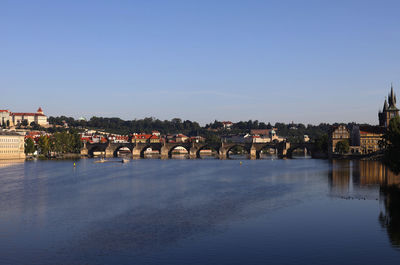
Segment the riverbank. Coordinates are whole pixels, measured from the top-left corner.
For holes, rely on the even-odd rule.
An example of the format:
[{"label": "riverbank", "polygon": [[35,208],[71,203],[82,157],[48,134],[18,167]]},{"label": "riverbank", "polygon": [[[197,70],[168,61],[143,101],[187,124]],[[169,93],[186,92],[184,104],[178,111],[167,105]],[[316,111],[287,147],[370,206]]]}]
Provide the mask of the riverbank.
[{"label": "riverbank", "polygon": [[364,155],[358,154],[333,154],[329,157],[332,159],[337,159],[356,160],[363,160],[382,161],[383,159],[384,153],[382,152],[378,152],[380,153],[362,154]]}]

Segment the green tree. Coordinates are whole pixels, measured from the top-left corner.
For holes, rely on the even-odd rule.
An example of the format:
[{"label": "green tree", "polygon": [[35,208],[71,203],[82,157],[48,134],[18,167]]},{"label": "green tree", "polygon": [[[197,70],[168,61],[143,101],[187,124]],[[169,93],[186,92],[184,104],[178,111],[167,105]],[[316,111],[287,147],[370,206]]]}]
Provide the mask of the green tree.
[{"label": "green tree", "polygon": [[328,151],[328,140],[329,142],[328,136],[327,134],[323,134],[323,135],[316,139],[315,144],[316,150],[319,152],[323,153],[327,153]]},{"label": "green tree", "polygon": [[35,145],[33,140],[31,139],[33,138],[27,138],[25,141],[25,152],[26,154],[30,154],[34,153],[35,149]]},{"label": "green tree", "polygon": [[337,143],[335,147],[335,151],[339,153],[340,154],[344,154],[348,153],[350,149],[349,144],[349,142],[345,140],[342,140]]},{"label": "green tree", "polygon": [[38,147],[40,154],[47,156],[49,153],[50,149],[50,145],[49,140],[47,136],[46,136],[43,135],[39,137],[38,142]]},{"label": "green tree", "polygon": [[23,121],[22,119],[21,125],[26,127],[27,125],[28,127],[28,122],[25,118]]},{"label": "green tree", "polygon": [[384,158],[384,162],[392,171],[396,173],[400,173],[400,117],[395,117],[390,121],[389,126],[385,135],[384,136],[383,142],[385,149]]}]

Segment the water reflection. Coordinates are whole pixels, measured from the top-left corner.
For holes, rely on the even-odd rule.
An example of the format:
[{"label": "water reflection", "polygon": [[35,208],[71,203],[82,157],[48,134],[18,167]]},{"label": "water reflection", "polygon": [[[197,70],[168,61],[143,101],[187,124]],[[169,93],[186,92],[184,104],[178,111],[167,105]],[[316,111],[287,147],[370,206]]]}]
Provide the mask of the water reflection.
[{"label": "water reflection", "polygon": [[14,166],[20,165],[24,163],[26,161],[23,159],[13,159],[11,160],[0,160],[0,168],[4,168]]},{"label": "water reflection", "polygon": [[398,185],[395,186],[382,187],[381,191],[382,193],[383,201],[385,208],[385,210],[381,212],[379,216],[379,220],[382,226],[382,227],[386,228],[388,235],[392,245],[400,250],[400,189]]},{"label": "water reflection", "polygon": [[379,161],[360,161],[338,160],[333,160],[329,177],[330,188],[332,196],[337,196],[346,199],[369,199],[366,191],[377,188],[380,192],[380,201],[383,202],[384,208],[379,215],[379,222],[386,230],[392,245],[396,248],[400,248],[400,176],[393,173]]},{"label": "water reflection", "polygon": [[329,183],[333,194],[344,195],[348,194],[350,187],[350,161],[348,160],[333,160],[331,169],[329,176]]},{"label": "water reflection", "polygon": [[244,161],[211,159],[199,160],[159,160],[143,159],[124,164],[120,163],[93,163],[93,159],[78,160],[76,168],[68,161],[33,161],[0,170],[0,264],[224,264],[357,264],[392,264],[400,258],[400,252],[394,250],[389,242],[388,237],[394,246],[399,247],[399,190],[383,189],[397,183],[400,178],[385,169],[379,162],[367,161],[332,161],[311,159],[248,160]]}]

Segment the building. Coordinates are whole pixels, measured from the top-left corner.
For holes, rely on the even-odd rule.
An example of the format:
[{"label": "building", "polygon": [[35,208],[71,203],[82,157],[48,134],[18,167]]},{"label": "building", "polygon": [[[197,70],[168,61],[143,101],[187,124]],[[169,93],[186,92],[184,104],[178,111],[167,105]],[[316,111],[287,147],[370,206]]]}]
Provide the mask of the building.
[{"label": "building", "polygon": [[154,135],[158,137],[162,136],[160,135],[162,134],[158,131],[154,130],[152,131],[152,135]]},{"label": "building", "polygon": [[150,143],[160,143],[161,141],[160,137],[154,134],[149,138]]},{"label": "building", "polygon": [[188,141],[189,139],[189,137],[185,135],[181,134],[176,134],[174,138],[175,142],[178,143],[184,143]]},{"label": "building", "polygon": [[115,143],[128,143],[129,141],[129,136],[117,135],[112,135],[108,136],[109,141]]},{"label": "building", "polygon": [[19,134],[15,132],[12,132],[0,131],[0,160],[9,159],[23,159],[25,158],[24,147],[25,142],[24,141],[24,136]]},{"label": "building", "polygon": [[271,131],[273,130],[277,131],[277,129],[275,128],[271,129],[251,129],[250,132],[251,135],[268,136],[269,136]]},{"label": "building", "polygon": [[23,121],[26,120],[28,125],[29,125],[33,122],[41,126],[47,126],[48,124],[48,119],[46,115],[44,115],[43,110],[39,107],[36,113],[31,113],[19,112],[11,113],[12,119],[12,123],[16,126],[22,124]]},{"label": "building", "polygon": [[13,124],[10,123],[12,122],[10,112],[7,110],[0,110],[0,126],[5,127],[5,126],[8,127]]},{"label": "building", "polygon": [[190,137],[190,142],[195,143],[203,143],[207,140],[203,137],[201,136],[194,136]]},{"label": "building", "polygon": [[286,139],[277,135],[277,129],[275,128],[271,128],[273,129],[253,129],[250,131],[250,135],[251,133],[253,139],[252,142],[257,143],[279,142],[285,141]]},{"label": "building", "polygon": [[360,150],[361,154],[367,154],[376,152],[381,150],[382,148],[381,144],[380,144],[385,133],[385,128],[377,126],[360,126],[359,129],[360,141],[359,139],[360,146]]},{"label": "building", "polygon": [[350,141],[350,133],[346,126],[344,125],[341,125],[337,126],[332,126],[331,130],[329,132],[329,137],[328,154],[331,154],[335,153],[336,145],[339,142],[344,140],[346,141]]},{"label": "building", "polygon": [[233,125],[234,124],[230,121],[223,121],[222,124],[223,124],[223,128],[226,129],[230,129]]},{"label": "building", "polygon": [[150,138],[154,135],[150,134],[133,134],[132,138],[132,142],[139,143],[148,143]]},{"label": "building", "polygon": [[388,96],[388,101],[385,99],[383,110],[378,113],[379,121],[379,125],[383,127],[388,127],[391,119],[399,116],[399,110],[396,106],[396,96],[393,89],[393,86],[391,86],[391,91],[389,95]]}]

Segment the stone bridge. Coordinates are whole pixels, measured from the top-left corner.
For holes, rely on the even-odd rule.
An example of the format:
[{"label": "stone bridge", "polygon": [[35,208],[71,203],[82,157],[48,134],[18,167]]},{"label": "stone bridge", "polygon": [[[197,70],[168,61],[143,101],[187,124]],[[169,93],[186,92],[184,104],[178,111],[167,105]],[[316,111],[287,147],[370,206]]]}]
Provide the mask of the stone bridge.
[{"label": "stone bridge", "polygon": [[298,149],[305,150],[309,153],[313,154],[314,147],[314,143],[307,143],[291,144],[288,142],[281,142],[277,143],[273,142],[267,143],[227,143],[223,142],[216,147],[206,143],[112,143],[108,142],[106,143],[85,143],[81,151],[81,155],[93,157],[94,152],[103,152],[105,157],[116,157],[120,149],[124,147],[129,149],[134,158],[143,158],[147,148],[152,148],[152,150],[158,150],[162,159],[170,158],[174,149],[179,146],[186,149],[191,159],[200,158],[200,151],[207,148],[212,148],[216,150],[220,159],[225,159],[229,158],[229,153],[233,148],[238,146],[244,148],[252,159],[256,159],[260,158],[261,150],[265,148],[272,148],[277,150],[278,157],[282,158],[286,157],[291,158],[294,150]]}]

